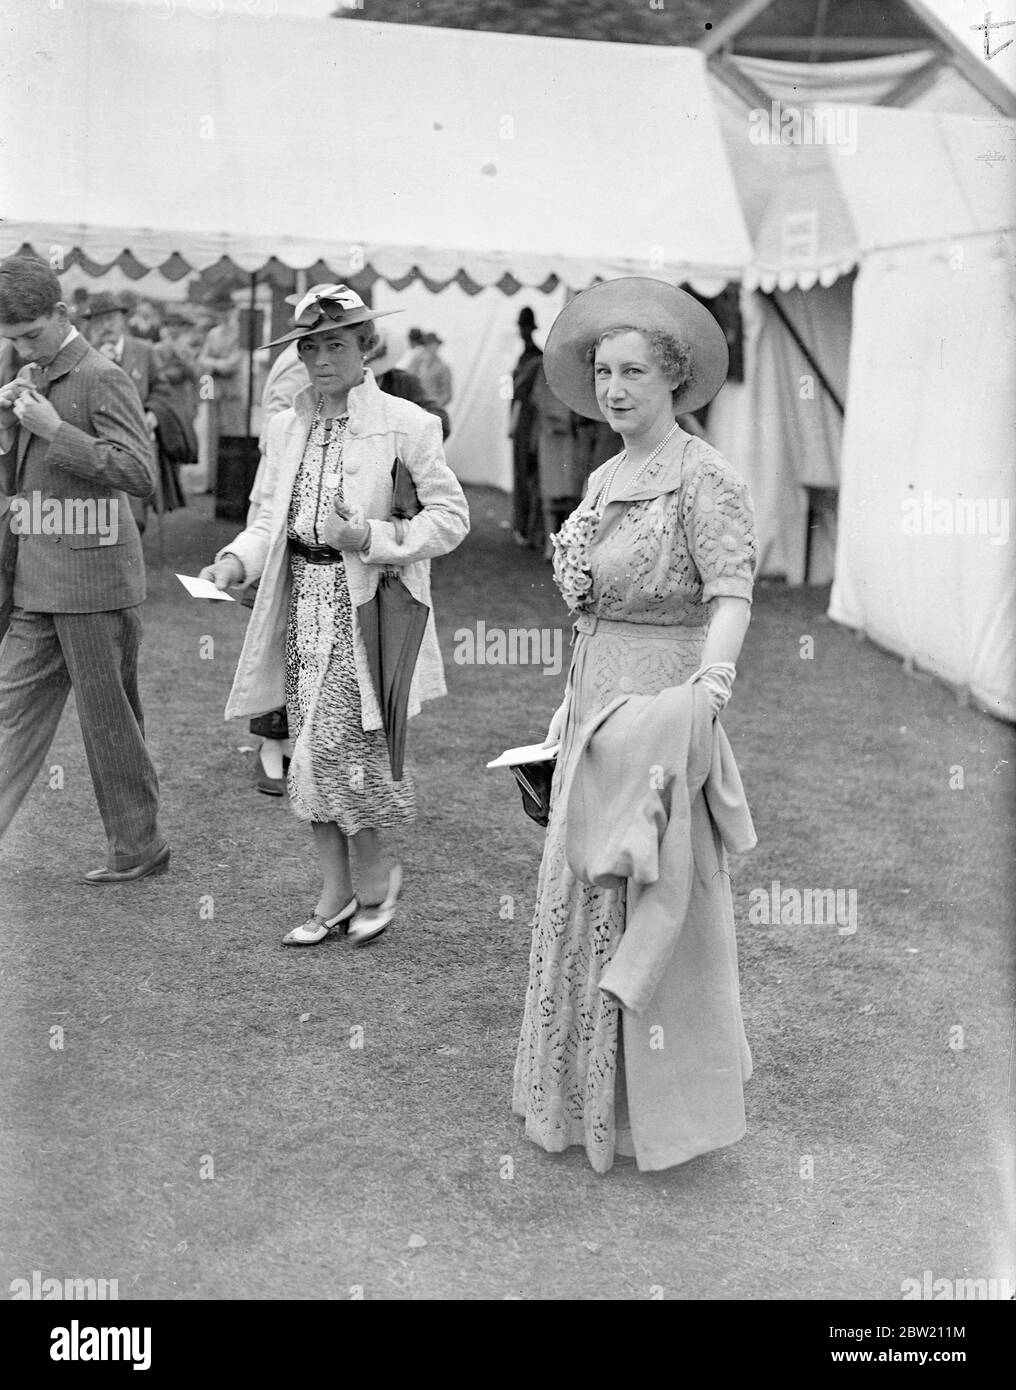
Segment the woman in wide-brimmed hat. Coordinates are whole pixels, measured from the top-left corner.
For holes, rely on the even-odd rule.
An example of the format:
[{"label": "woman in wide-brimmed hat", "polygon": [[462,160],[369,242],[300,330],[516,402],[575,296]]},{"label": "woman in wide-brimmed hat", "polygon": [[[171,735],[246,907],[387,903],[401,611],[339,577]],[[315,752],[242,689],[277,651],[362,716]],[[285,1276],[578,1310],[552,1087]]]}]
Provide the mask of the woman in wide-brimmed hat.
[{"label": "woman in wide-brimmed hat", "polygon": [[[429,559],[452,551],[468,532],[468,511],[462,490],[444,459],[439,420],[409,401],[382,393],[363,359],[377,344],[373,321],[381,316],[344,285],[319,285],[296,304],[295,330],[267,346],[296,341],[311,382],[269,425],[260,505],[252,522],[202,573],[220,588],[261,579],[226,712],[227,718],[265,714],[285,704],[293,750],[287,778],[291,808],[311,824],[324,886],[309,917],[284,938],[286,945],[313,945],[344,924],[357,945],[380,936],[393,916],[401,887],[401,866],[385,861],[378,832],[414,818],[414,790],[409,773],[393,781],[381,709],[356,611],[374,597],[383,567],[394,565],[413,598],[430,607]],[[422,701],[445,694],[442,663],[431,610],[410,685],[408,715],[418,713]],[[397,459],[409,473],[421,508],[411,520],[392,522],[393,469]],[[358,861],[357,894],[352,887],[349,841]]]},{"label": "woman in wide-brimmed hat", "polygon": [[[565,405],[589,419],[604,418],[621,437],[622,450],[591,474],[584,499],[554,537],[556,582],[578,621],[565,699],[552,721],[545,744],[560,742],[551,811],[538,885],[526,1007],[516,1065],[513,1109],[526,1120],[526,1135],[552,1152],[583,1143],[594,1168],[605,1172],[618,1152],[641,1160],[629,1122],[617,999],[598,985],[626,927],[626,883],[615,891],[578,880],[567,865],[567,798],[562,796],[581,751],[581,727],[621,695],[653,696],[689,681],[701,681],[714,711],[727,701],[749,618],[756,554],[751,503],[743,480],[709,444],[681,428],[675,417],[705,405],[723,385],[728,365],[724,334],[708,311],[691,296],[656,279],[628,278],[603,283],[578,295],[558,317],[545,343],[544,364],[550,388]],[[707,1132],[674,1138],[671,1127],[643,1166],[663,1167],[737,1137],[736,1122],[719,1138]],[[721,1025],[735,1057],[743,1034],[735,998]],[[652,1136],[657,1117],[648,1115],[642,1134]]]}]

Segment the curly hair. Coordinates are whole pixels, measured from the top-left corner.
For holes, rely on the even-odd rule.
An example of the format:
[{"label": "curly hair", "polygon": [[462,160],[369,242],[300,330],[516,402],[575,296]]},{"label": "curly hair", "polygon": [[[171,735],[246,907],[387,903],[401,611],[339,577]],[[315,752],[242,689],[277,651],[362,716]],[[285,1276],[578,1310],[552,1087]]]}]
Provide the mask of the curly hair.
[{"label": "curly hair", "polygon": [[664,330],[643,328],[636,325],[619,325],[602,331],[586,352],[586,360],[589,365],[591,375],[597,349],[605,341],[625,333],[633,332],[638,334],[645,340],[651,356],[671,383],[672,393],[675,400],[695,380],[691,348]]}]

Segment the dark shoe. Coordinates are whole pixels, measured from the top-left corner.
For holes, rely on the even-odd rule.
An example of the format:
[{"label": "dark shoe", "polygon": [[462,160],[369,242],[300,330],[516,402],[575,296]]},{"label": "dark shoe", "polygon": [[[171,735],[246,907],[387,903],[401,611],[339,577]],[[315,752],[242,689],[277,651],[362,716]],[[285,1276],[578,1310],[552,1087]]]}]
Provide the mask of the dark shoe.
[{"label": "dark shoe", "polygon": [[128,882],[165,872],[168,868],[170,857],[170,848],[168,844],[150,859],[132,868],[125,870],[116,870],[105,867],[86,872],[83,876],[83,882],[92,885]]},{"label": "dark shoe", "polygon": [[282,778],[272,778],[266,773],[259,753],[255,770],[255,781],[257,790],[267,795],[281,797],[286,794],[286,780],[285,773],[288,769],[291,759],[287,756],[283,757],[284,774]]},{"label": "dark shoe", "polygon": [[269,796],[278,797],[284,796],[286,791],[286,778],[276,779],[270,778],[263,771],[259,770],[255,780],[257,790]]}]

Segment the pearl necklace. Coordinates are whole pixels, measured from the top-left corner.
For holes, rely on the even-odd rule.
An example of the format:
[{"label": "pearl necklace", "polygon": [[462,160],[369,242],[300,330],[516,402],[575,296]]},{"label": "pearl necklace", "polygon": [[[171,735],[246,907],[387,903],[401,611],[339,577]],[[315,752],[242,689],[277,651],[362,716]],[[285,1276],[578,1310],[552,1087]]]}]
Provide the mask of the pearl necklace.
[{"label": "pearl necklace", "polygon": [[[647,457],[628,483],[629,489],[633,488],[648,468],[656,459],[679,428],[677,421]],[[601,516],[605,509],[609,495],[613,487],[620,469],[627,459],[627,448],[619,457],[601,494],[597,511]]]}]

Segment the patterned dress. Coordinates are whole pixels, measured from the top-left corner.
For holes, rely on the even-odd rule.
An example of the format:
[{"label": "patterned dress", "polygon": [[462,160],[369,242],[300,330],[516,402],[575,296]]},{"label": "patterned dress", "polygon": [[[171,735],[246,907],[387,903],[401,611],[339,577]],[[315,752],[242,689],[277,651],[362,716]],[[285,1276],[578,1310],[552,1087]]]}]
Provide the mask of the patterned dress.
[{"label": "patterned dress", "polygon": [[633,1155],[625,1098],[618,1002],[598,989],[599,980],[618,945],[625,926],[627,889],[611,890],[579,882],[567,865],[565,811],[559,797],[579,729],[591,716],[621,694],[653,695],[687,680],[699,667],[709,616],[707,604],[716,595],[750,598],[756,555],[751,502],[744,482],[713,448],[697,437],[683,436],[667,448],[645,476],[646,487],[680,456],[680,487],[654,497],[615,506],[598,522],[592,494],[568,518],[555,540],[555,577],[569,606],[580,609],[568,683],[569,705],[552,791],[552,806],[538,882],[526,1004],[514,1075],[513,1111],[525,1119],[527,1136],[553,1153],[583,1143],[594,1170],[605,1172],[616,1154]]},{"label": "patterned dress", "polygon": [[[398,784],[392,780],[384,730],[364,731],[354,654],[353,619],[344,563],[313,564],[291,551],[292,587],[286,630],[286,700],[289,729],[294,745],[287,783],[291,808],[300,819],[336,823],[347,836],[366,828],[390,828],[415,817],[414,787],[408,771]],[[288,535],[307,544],[322,545],[320,526],[343,497],[342,456],[347,416],[331,422],[315,419],[294,484],[288,519]]]}]

